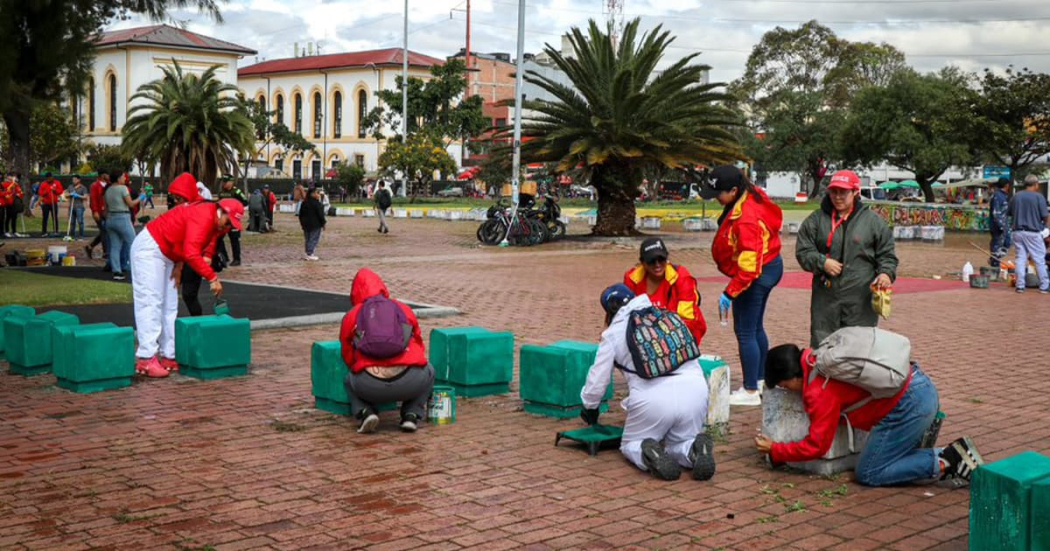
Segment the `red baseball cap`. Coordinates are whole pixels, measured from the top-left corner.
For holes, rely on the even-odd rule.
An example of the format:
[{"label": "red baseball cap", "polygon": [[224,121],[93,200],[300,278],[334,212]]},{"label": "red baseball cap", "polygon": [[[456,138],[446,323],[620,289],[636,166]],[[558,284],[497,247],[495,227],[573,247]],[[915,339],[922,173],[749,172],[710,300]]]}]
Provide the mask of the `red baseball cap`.
[{"label": "red baseball cap", "polygon": [[244,212],[244,207],[239,200],[228,198],[226,199],[221,199],[218,203],[219,207],[223,209],[228,215],[232,225],[236,230],[241,231],[243,228],[242,220]]},{"label": "red baseball cap", "polygon": [[841,170],[834,173],[828,186],[828,189],[836,188],[852,190],[855,191],[860,189],[861,182],[859,176],[854,172],[850,170]]}]

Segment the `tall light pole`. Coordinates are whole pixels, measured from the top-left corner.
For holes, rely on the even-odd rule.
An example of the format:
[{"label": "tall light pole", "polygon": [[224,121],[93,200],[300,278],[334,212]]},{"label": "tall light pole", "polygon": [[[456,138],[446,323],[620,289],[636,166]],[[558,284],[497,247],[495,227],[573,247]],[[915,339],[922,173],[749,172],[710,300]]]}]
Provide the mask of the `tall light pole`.
[{"label": "tall light pole", "polygon": [[[516,218],[519,204],[520,164],[521,130],[522,108],[523,99],[522,95],[524,64],[524,40],[525,0],[519,0],[518,15],[518,26],[515,83],[515,105],[513,139],[512,178],[512,200],[513,204],[512,215],[512,226]],[[509,245],[506,234],[499,246]]]},{"label": "tall light pole", "polygon": [[[407,145],[408,133],[408,57],[408,0],[405,0],[404,5],[403,53],[402,82],[402,133],[403,145]],[[407,196],[408,174],[403,174],[403,182],[401,188],[402,197]]]}]

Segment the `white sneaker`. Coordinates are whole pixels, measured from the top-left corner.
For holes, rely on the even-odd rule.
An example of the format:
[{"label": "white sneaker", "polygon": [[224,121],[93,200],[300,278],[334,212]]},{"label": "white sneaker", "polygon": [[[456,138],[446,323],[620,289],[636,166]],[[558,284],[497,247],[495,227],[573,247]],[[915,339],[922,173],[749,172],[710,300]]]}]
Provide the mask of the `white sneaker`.
[{"label": "white sneaker", "polygon": [[766,389],[764,379],[759,379],[757,383],[758,387],[758,390],[759,394],[763,394],[765,389]]},{"label": "white sneaker", "polygon": [[730,398],[730,404],[734,406],[759,406],[762,404],[760,391],[750,392],[742,387],[731,393]]},{"label": "white sneaker", "polygon": [[306,260],[311,261],[318,261],[319,259],[319,257],[315,255],[308,255],[307,257],[306,255]]}]

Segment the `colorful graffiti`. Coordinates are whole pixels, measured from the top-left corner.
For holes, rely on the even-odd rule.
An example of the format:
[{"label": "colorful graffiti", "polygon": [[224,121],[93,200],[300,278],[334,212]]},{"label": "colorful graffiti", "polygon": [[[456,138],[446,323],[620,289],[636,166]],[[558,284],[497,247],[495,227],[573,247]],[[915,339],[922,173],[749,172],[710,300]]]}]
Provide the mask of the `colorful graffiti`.
[{"label": "colorful graffiti", "polygon": [[869,208],[877,214],[891,226],[943,226],[946,230],[961,231],[988,231],[988,209],[947,205],[933,205],[887,202],[867,202]]}]

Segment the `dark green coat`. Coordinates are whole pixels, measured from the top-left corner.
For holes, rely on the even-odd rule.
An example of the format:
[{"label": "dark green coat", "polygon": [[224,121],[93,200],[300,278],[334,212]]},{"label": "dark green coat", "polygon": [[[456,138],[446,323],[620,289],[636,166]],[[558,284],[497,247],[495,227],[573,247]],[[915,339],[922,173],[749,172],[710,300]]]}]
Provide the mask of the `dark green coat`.
[{"label": "dark green coat", "polygon": [[[870,286],[878,274],[884,273],[895,281],[898,263],[892,232],[886,223],[858,199],[853,214],[836,230],[829,249],[827,240],[832,227],[832,206],[829,198],[825,196],[820,208],[809,215],[800,227],[796,248],[796,258],[803,270],[813,273],[811,308],[811,346],[815,347],[827,336],[841,327],[856,326],[877,326],[878,316],[872,307]],[[843,272],[837,278],[826,275],[823,270],[824,261],[828,257],[843,263]]]}]

